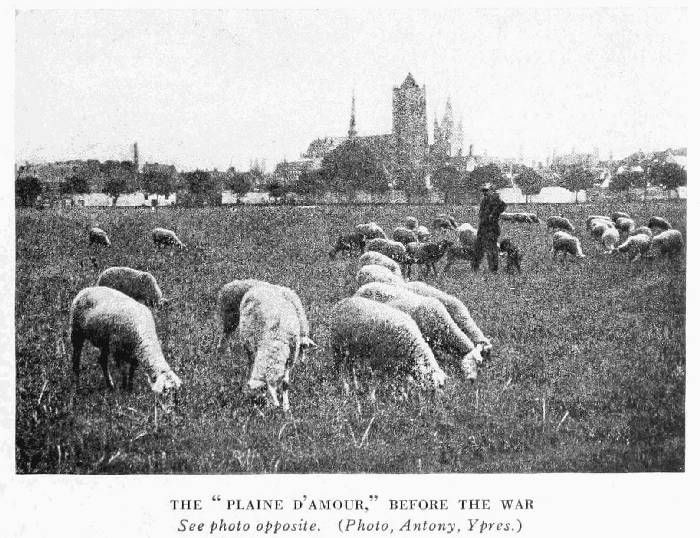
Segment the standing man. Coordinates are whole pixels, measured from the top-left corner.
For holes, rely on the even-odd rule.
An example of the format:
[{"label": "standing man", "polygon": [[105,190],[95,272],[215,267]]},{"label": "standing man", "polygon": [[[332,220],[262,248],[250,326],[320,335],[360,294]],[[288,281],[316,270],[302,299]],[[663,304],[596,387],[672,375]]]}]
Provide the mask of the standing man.
[{"label": "standing man", "polygon": [[506,209],[506,205],[501,199],[497,192],[491,189],[491,184],[488,183],[482,186],[482,199],[480,205],[478,230],[474,248],[474,257],[472,263],[472,267],[475,273],[478,269],[484,254],[486,254],[489,267],[492,272],[497,272],[499,252],[497,243],[500,232],[499,220],[500,216]]}]

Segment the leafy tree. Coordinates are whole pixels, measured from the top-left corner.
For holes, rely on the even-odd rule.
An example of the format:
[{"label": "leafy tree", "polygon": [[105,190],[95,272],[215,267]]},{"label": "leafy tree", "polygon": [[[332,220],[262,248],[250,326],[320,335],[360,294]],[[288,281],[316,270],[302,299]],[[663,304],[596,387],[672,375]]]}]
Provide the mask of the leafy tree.
[{"label": "leafy tree", "polygon": [[569,167],[568,167],[563,171],[561,185],[575,193],[575,200],[578,204],[578,191],[591,189],[594,185],[597,176],[590,170],[580,165],[574,165]]},{"label": "leafy tree", "polygon": [[152,194],[165,196],[169,196],[174,189],[172,178],[170,174],[161,171],[149,170],[142,175],[142,185],[147,195]]},{"label": "leafy tree", "polygon": [[349,140],[336,148],[323,159],[321,168],[323,177],[328,180],[328,186],[337,191],[352,193],[357,190],[365,190],[371,192],[385,192],[388,188],[388,175],[385,168],[379,158],[370,148],[355,140]]},{"label": "leafy tree", "polygon": [[323,191],[326,185],[326,180],[321,170],[309,170],[302,172],[295,186],[295,191],[302,195],[313,195]]},{"label": "leafy tree", "polygon": [[676,163],[664,163],[653,164],[649,170],[649,181],[653,184],[661,187],[666,190],[669,197],[672,190],[676,190],[679,186],[683,186],[687,185],[687,171]]},{"label": "leafy tree", "polygon": [[437,169],[432,176],[431,182],[434,187],[445,193],[445,202],[457,203],[463,199],[463,195],[467,188],[467,184],[465,175],[452,165],[446,165]]},{"label": "leafy tree", "polygon": [[254,176],[249,172],[241,173],[243,172],[236,172],[228,175],[227,187],[233,192],[239,195],[243,195],[251,191],[255,182]]},{"label": "leafy tree", "polygon": [[192,203],[196,205],[206,205],[204,204],[219,205],[221,202],[221,186],[218,181],[214,178],[210,172],[199,170],[183,174],[183,178],[191,197]]},{"label": "leafy tree", "polygon": [[499,166],[493,163],[491,163],[486,165],[477,167],[470,173],[467,182],[467,189],[471,192],[477,192],[484,183],[491,183],[493,190],[510,187],[510,183],[506,177],[503,174]]},{"label": "leafy tree", "polygon": [[119,196],[123,193],[128,192],[129,186],[127,178],[121,174],[113,174],[108,176],[103,185],[103,192],[111,197],[113,205],[115,205]]},{"label": "leafy tree", "polygon": [[286,195],[289,190],[285,185],[278,181],[274,180],[267,185],[267,190],[269,194],[275,201],[279,202],[280,198]]},{"label": "leafy tree", "polygon": [[631,189],[640,183],[640,178],[643,177],[641,173],[628,171],[622,171],[622,172],[615,174],[611,179],[609,186],[610,190],[617,192],[627,191],[627,201],[631,200]]},{"label": "leafy tree", "polygon": [[16,179],[15,186],[15,204],[18,206],[23,206],[25,207],[34,205],[37,199],[44,189],[44,186],[38,178],[34,176],[24,176]]},{"label": "leafy tree", "polygon": [[60,191],[64,194],[81,194],[90,192],[90,185],[88,179],[85,175],[74,175],[69,177],[60,184]]},{"label": "leafy tree", "polygon": [[516,177],[515,180],[516,185],[521,189],[526,198],[526,203],[529,202],[529,196],[539,194],[544,185],[544,178],[533,169],[525,166]]}]

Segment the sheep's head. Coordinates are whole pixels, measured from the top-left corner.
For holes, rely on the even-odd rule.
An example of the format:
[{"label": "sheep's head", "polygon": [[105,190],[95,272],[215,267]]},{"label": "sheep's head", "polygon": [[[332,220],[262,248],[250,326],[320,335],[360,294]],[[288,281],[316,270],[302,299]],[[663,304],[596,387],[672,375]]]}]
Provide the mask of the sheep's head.
[{"label": "sheep's head", "polygon": [[317,344],[309,337],[302,337],[300,343],[300,351],[299,358],[302,363],[305,361],[307,354],[313,351],[317,348]]},{"label": "sheep's head", "polygon": [[473,384],[477,380],[478,374],[478,362],[474,354],[474,350],[466,355],[464,357],[461,362],[461,368],[464,374],[466,379],[470,380]]},{"label": "sheep's head", "polygon": [[177,375],[171,370],[169,371],[160,373],[152,383],[149,378],[149,383],[153,392],[160,395],[163,395],[170,391],[177,391],[181,386],[181,381]]}]

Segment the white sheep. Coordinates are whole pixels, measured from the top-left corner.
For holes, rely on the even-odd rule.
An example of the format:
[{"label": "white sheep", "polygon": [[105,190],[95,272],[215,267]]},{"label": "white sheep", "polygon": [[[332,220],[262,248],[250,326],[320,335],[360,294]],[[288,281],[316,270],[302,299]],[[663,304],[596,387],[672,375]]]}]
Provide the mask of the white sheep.
[{"label": "white sheep", "polygon": [[613,227],[605,229],[601,236],[601,242],[606,252],[606,253],[610,254],[614,250],[615,246],[620,240],[620,235],[617,229]]},{"label": "white sheep", "polygon": [[137,270],[130,267],[111,267],[104,270],[98,277],[95,286],[104,286],[112,288],[122,292],[138,301],[142,301],[150,306],[160,306],[168,301],[164,299],[160,288],[155,278],[150,272]]},{"label": "white sheep", "polygon": [[650,256],[655,258],[666,257],[672,257],[678,255],[682,250],[684,246],[683,238],[681,232],[677,230],[671,229],[662,232],[652,238],[649,252]]},{"label": "white sheep", "polygon": [[382,238],[386,239],[387,237],[386,233],[383,230],[377,223],[373,222],[358,224],[356,227],[356,231],[363,235],[366,240],[377,238]]},{"label": "white sheep", "polygon": [[[460,360],[463,372],[468,375],[473,370],[469,367],[474,363],[479,364],[483,361],[481,354],[484,344],[480,343],[475,346],[469,338],[456,324],[445,307],[438,299],[419,295],[405,288],[389,284],[374,282],[362,286],[356,291],[355,296],[368,298],[394,307],[411,316],[418,326],[423,336],[434,352],[442,351],[451,357],[458,356]],[[475,380],[475,376],[467,379]]]},{"label": "white sheep", "polygon": [[366,265],[379,265],[387,268],[398,277],[402,277],[401,269],[398,263],[382,253],[374,251],[368,251],[360,256],[357,266],[362,267]]},{"label": "white sheep", "polygon": [[617,229],[621,232],[629,234],[634,229],[636,225],[634,220],[630,218],[624,217],[620,217],[615,220],[615,225]]},{"label": "white sheep", "polygon": [[404,279],[399,275],[394,274],[391,270],[381,265],[370,264],[361,267],[356,274],[356,280],[358,287],[371,282],[380,282],[400,285],[404,284]]},{"label": "white sheep", "polygon": [[151,233],[152,239],[155,245],[160,246],[175,246],[182,250],[186,247],[173,231],[163,228],[154,228]]},{"label": "white sheep", "polygon": [[562,253],[565,258],[567,253],[578,258],[586,257],[582,252],[579,238],[573,236],[563,231],[556,231],[552,237],[552,246],[551,251],[553,260],[560,251]]},{"label": "white sheep", "polygon": [[224,345],[239,326],[241,301],[247,292],[256,287],[267,286],[278,289],[295,308],[300,322],[300,351],[299,358],[300,362],[304,362],[308,353],[317,347],[309,335],[309,322],[302,303],[297,293],[289,287],[278,285],[255,279],[244,279],[242,280],[235,280],[224,285],[218,293],[218,304],[223,326],[222,336],[217,347],[221,351]]},{"label": "white sheep", "polygon": [[652,216],[649,221],[648,228],[653,229],[668,230],[672,228],[671,224],[665,219],[661,217],[657,216]]},{"label": "white sheep", "polygon": [[597,238],[601,238],[603,234],[607,229],[611,228],[615,228],[613,222],[609,220],[600,220],[596,219],[590,222],[589,230],[590,230],[592,236]]},{"label": "white sheep", "polygon": [[295,306],[279,286],[253,286],[243,297],[240,306],[240,335],[243,348],[247,356],[250,369],[250,375],[247,387],[251,394],[267,388],[274,406],[279,408],[278,390],[281,389],[284,412],[289,411],[289,398],[288,394],[290,374],[296,359],[301,353],[301,322]]},{"label": "white sheep", "polygon": [[587,218],[586,222],[586,226],[589,231],[591,230],[592,223],[595,221],[600,221],[607,222],[611,225],[613,225],[614,224],[611,218],[606,216],[600,215],[589,215]]},{"label": "white sheep", "polygon": [[415,229],[415,233],[418,239],[418,241],[426,241],[430,238],[431,234],[429,229],[425,226],[424,225],[420,225]]},{"label": "white sheep", "polygon": [[399,226],[393,230],[392,235],[392,240],[397,241],[405,245],[411,242],[414,242],[418,240],[416,233],[412,230],[403,226]]},{"label": "white sheep", "polygon": [[[101,351],[100,362],[105,380],[109,388],[115,388],[109,369],[108,360],[111,353],[117,365],[123,371],[122,384],[124,388],[133,389],[133,378],[135,370],[140,363],[147,369],[147,377],[152,390],[157,394],[162,394],[170,389],[178,389],[181,385],[180,379],[172,370],[164,358],[152,314],[148,308],[121,292],[107,287],[98,286],[85,288],[78,293],[71,305],[69,322],[71,340],[73,349],[72,360],[76,385],[79,385],[80,359],[84,341],[88,340]],[[128,377],[126,371],[123,367],[128,364],[129,368]]]},{"label": "white sheep", "polygon": [[[341,378],[346,394],[349,388],[344,374],[349,370],[357,388],[355,364],[368,366],[374,371],[399,375],[409,375],[421,383],[435,389],[443,387],[447,377],[436,361],[433,353],[423,337],[419,328],[410,316],[390,306],[362,297],[353,297],[340,300],[333,309],[331,317],[331,344],[336,367]],[[370,392],[373,400],[375,388]]]},{"label": "white sheep", "polygon": [[100,228],[96,227],[92,227],[88,229],[89,243],[90,245],[95,244],[107,246],[111,246],[111,242],[106,232]]},{"label": "white sheep", "polygon": [[464,303],[456,297],[423,282],[415,281],[405,283],[404,287],[422,296],[435,298],[443,304],[457,325],[475,344],[483,343],[483,354],[485,358],[489,358],[493,347],[489,339],[485,336],[472,317],[468,309]]},{"label": "white sheep", "polygon": [[472,249],[476,240],[477,234],[477,229],[469,223],[463,223],[458,226],[456,230],[460,244],[464,247],[468,249]]},{"label": "white sheep", "polygon": [[382,253],[400,264],[406,264],[409,260],[406,252],[406,248],[404,244],[397,241],[381,238],[375,238],[368,241],[365,246],[366,251],[374,251]]},{"label": "white sheep", "polygon": [[551,230],[557,229],[562,230],[566,230],[572,233],[575,231],[575,227],[572,224],[567,218],[560,216],[551,216],[546,219],[547,228]]},{"label": "white sheep", "polygon": [[651,237],[645,234],[636,234],[630,236],[621,244],[617,246],[614,250],[615,253],[628,253],[628,262],[633,262],[639,260],[641,256],[647,253],[651,245]]}]

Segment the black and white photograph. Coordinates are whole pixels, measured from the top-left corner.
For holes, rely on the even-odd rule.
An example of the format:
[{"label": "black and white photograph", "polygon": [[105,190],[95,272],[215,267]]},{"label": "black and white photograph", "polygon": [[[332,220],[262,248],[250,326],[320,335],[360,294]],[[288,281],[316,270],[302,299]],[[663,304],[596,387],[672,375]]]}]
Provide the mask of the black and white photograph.
[{"label": "black and white photograph", "polygon": [[[14,84],[11,158],[14,162],[13,250],[7,256],[8,355],[13,475],[81,475],[286,475],[367,477],[410,475],[415,496],[420,494],[422,476],[510,475],[514,481],[532,475],[685,475],[686,469],[686,264],[690,257],[688,216],[689,54],[687,7],[475,7],[420,9],[221,9],[17,9],[13,12]],[[452,527],[410,528],[417,537]],[[185,534],[174,526],[153,536]]]}]

